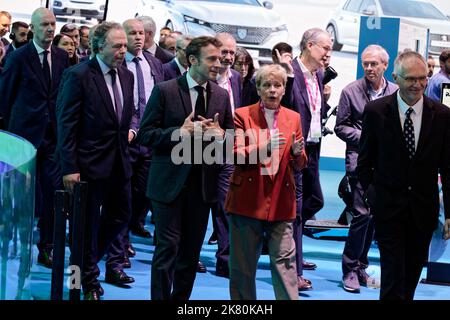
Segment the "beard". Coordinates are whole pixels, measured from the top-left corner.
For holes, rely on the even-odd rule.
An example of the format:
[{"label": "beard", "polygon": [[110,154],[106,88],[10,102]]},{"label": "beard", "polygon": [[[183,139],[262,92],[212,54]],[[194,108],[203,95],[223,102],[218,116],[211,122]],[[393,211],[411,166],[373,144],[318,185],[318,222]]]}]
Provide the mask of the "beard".
[{"label": "beard", "polygon": [[14,45],[16,48],[17,49],[27,44],[28,42],[26,41],[22,41],[24,42],[14,42]]}]

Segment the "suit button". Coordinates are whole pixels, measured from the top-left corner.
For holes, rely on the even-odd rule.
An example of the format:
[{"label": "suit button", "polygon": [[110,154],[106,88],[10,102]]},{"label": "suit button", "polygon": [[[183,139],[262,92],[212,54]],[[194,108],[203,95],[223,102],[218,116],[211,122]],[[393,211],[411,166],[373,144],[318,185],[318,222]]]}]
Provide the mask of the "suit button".
[{"label": "suit button", "polygon": [[252,178],[250,176],[248,179],[249,182],[252,182]]},{"label": "suit button", "polygon": [[286,187],[289,187],[289,183],[286,183]]},{"label": "suit button", "polygon": [[412,189],[412,187],[410,186],[408,186],[408,191],[411,191]]}]

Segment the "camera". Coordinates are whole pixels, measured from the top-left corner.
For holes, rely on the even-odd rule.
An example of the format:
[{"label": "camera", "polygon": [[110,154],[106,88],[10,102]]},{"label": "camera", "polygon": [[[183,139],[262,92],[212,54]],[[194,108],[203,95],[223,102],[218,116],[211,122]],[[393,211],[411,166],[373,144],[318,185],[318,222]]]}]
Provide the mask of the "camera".
[{"label": "camera", "polygon": [[330,66],[328,66],[325,68],[323,80],[323,85],[327,84],[329,82],[334,79],[338,76],[338,73]]}]

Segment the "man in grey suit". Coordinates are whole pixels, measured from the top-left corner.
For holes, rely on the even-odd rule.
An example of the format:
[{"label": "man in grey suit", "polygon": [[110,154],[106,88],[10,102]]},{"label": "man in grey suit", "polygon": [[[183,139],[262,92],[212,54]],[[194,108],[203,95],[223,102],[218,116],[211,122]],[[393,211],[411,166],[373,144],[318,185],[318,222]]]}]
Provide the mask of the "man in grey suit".
[{"label": "man in grey suit", "polygon": [[[175,164],[171,155],[174,148],[181,141],[193,141],[194,128],[211,131],[218,140],[223,141],[225,134],[224,129],[234,128],[228,93],[213,82],[218,74],[221,42],[211,37],[199,37],[193,39],[185,51],[190,65],[189,71],[182,77],[157,84],[154,88],[143,117],[137,139],[139,143],[152,147],[153,153],[147,188],[147,195],[151,200],[155,218],[156,235],[158,239],[153,258],[151,278],[151,298],[155,300],[189,300],[195,278],[201,248],[207,226],[210,207],[217,199],[217,186],[218,176],[216,164],[205,164],[202,159],[201,164],[193,164],[192,159],[181,164]],[[172,136],[181,137],[173,142]]]},{"label": "man in grey suit", "polygon": [[359,293],[361,285],[367,285],[368,274],[364,271],[368,266],[368,252],[372,242],[374,230],[372,218],[368,207],[363,198],[363,192],[355,171],[357,162],[360,134],[361,136],[362,117],[365,106],[368,102],[393,93],[398,89],[397,85],[388,81],[384,76],[389,62],[389,56],[383,47],[376,45],[369,45],[363,52],[361,56],[364,73],[364,77],[352,82],[342,90],[337,114],[335,130],[337,136],[346,143],[346,171],[352,194],[352,203],[349,209],[352,213],[352,218],[342,258],[343,282],[344,290],[354,293]]}]

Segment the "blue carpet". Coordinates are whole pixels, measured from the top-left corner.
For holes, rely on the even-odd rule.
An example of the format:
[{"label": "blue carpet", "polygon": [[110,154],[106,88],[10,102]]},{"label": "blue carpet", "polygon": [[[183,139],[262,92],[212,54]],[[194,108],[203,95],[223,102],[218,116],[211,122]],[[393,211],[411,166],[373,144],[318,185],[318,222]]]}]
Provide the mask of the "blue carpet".
[{"label": "blue carpet", "polygon": [[[377,300],[379,295],[379,289],[361,287],[361,294],[354,294],[343,291],[341,284],[341,258],[344,242],[329,240],[315,239],[304,237],[304,254],[306,259],[317,264],[318,268],[314,271],[305,271],[304,276],[313,282],[313,290],[300,293],[300,300]],[[137,252],[136,257],[131,258],[132,268],[125,271],[137,280],[128,288],[119,288],[103,282],[104,272],[104,262],[100,263],[101,274],[100,279],[105,290],[104,300],[150,300],[150,280],[151,260],[154,250],[151,239],[132,237],[133,244]],[[212,224],[210,220],[200,259],[208,268],[208,272],[203,274],[197,273],[197,276],[191,298],[193,300],[229,300],[228,279],[215,276],[215,245],[208,245],[207,241],[212,231]],[[337,187],[343,175],[343,171],[334,171],[322,170],[320,174],[325,200],[325,206],[317,215],[317,219],[337,219],[344,207],[342,200],[337,196]],[[32,270],[31,292],[34,299],[45,300],[50,298],[50,270],[34,263]],[[257,273],[257,295],[260,300],[274,300],[268,256],[261,256]],[[417,289],[415,298],[419,300],[450,300],[450,287],[443,286],[419,284]],[[369,275],[376,278],[380,277],[379,258],[379,251],[374,243],[369,253],[370,265],[368,269]],[[346,230],[329,231],[328,235],[334,235],[345,236]],[[423,269],[422,278],[426,278],[426,268]],[[153,225],[148,223],[149,228],[153,233]],[[37,249],[34,256],[34,261],[37,261]],[[450,257],[449,249],[444,255]],[[65,289],[65,299],[69,295]]]}]

